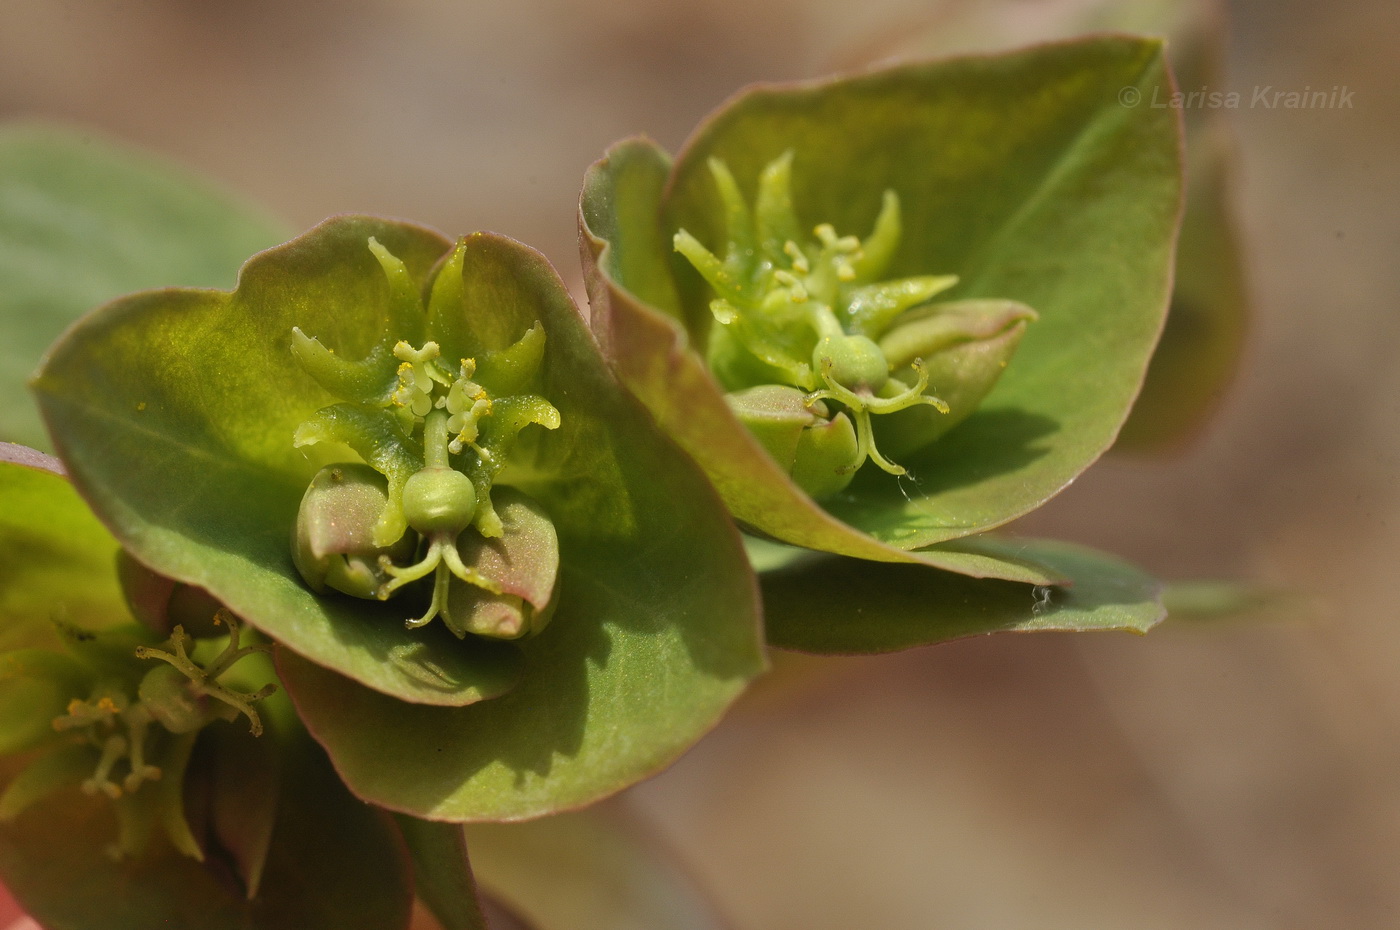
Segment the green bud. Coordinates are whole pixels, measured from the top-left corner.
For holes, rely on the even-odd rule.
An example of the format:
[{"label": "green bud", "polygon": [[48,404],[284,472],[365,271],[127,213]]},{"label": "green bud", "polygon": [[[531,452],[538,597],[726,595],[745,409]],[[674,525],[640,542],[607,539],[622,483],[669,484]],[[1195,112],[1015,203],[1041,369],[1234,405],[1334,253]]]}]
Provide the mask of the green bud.
[{"label": "green bud", "polygon": [[[817,424],[822,418],[815,410],[804,403],[805,393],[795,388],[776,384],[768,384],[728,394],[725,398],[733,413],[775,460],[787,470],[791,467],[802,431]],[[819,408],[824,411],[826,406],[818,404]]]},{"label": "green bud", "polygon": [[407,533],[391,546],[378,548],[373,542],[374,530],[388,502],[387,482],[381,474],[367,465],[356,463],[341,463],[324,467],[316,474],[302,499],[292,537],[293,561],[302,577],[313,590],[321,594],[331,588],[360,598],[373,598],[386,579],[379,562],[381,554],[400,559],[412,556],[416,539]]},{"label": "green bud", "polygon": [[816,500],[820,500],[837,494],[849,485],[863,459],[858,443],[857,433],[851,421],[843,412],[804,431],[800,437],[791,471],[794,482]]},{"label": "green bud", "polygon": [[808,405],[805,392],[782,385],[765,385],[727,395],[726,399],[738,419],[746,426],[765,449],[805,492],[818,499],[838,493],[850,483],[860,462],[855,431],[849,419],[843,413],[828,419],[829,410],[826,404],[819,402]]},{"label": "green bud", "polygon": [[970,415],[995,385],[1019,344],[1027,324],[1038,316],[1029,306],[1008,300],[967,300],[934,304],[907,312],[892,325],[878,344],[888,360],[894,379],[907,384],[915,381],[914,361],[921,358],[931,387],[948,406],[947,414],[923,407],[911,407],[880,418],[875,427],[880,446],[896,458],[926,447]]},{"label": "green bud", "polygon": [[491,538],[465,533],[458,543],[458,552],[465,567],[491,583],[494,591],[454,576],[442,613],[445,623],[459,639],[469,633],[487,638],[516,639],[539,633],[551,619],[557,598],[559,546],[556,528],[539,503],[516,489],[505,487],[495,489],[496,507],[504,528],[501,537]]}]

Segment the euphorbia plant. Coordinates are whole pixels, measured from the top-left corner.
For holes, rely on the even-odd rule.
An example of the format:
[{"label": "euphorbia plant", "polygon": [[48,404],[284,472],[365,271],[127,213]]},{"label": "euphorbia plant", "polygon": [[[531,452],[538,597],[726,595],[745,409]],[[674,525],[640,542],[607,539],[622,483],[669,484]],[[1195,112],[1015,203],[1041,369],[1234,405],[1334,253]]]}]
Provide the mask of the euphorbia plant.
[{"label": "euphorbia plant", "polygon": [[1181,194],[1178,113],[1120,105],[1124,86],[1149,94],[1170,81],[1158,41],[1108,36],[1011,54],[914,65],[792,86],[757,87],[742,93],[705,122],[676,159],[642,138],[620,143],[589,171],[580,208],[594,329],[624,381],[706,470],[740,523],[765,537],[813,550],[874,561],[917,563],[974,576],[1040,583],[1074,580],[1034,545],[977,536],[1031,510],[1068,484],[1111,444],[1137,391],[1166,311]]},{"label": "euphorbia plant", "polygon": [[[460,830],[438,823],[524,819],[585,805],[661,768],[702,735],[764,664],[754,568],[761,570],[770,644],[823,652],[877,652],[990,630],[1147,628],[1163,616],[1157,583],[1116,559],[1076,547],[984,535],[1056,494],[1112,442],[1143,376],[1165,310],[1181,191],[1176,112],[1119,105],[1123,86],[1150,96],[1168,79],[1158,42],[1105,37],[1010,55],[910,66],[802,86],[752,89],[713,116],[675,160],[644,139],[620,143],[588,173],[581,207],[593,333],[546,261],[522,244],[484,232],[453,241],[409,222],[345,215],[250,259],[232,291],[169,289],[121,297],[78,322],[50,351],[33,383],[51,433],[78,489],[129,554],[129,602],[149,627],[120,659],[124,705],[85,677],[67,717],[101,714],[102,742],[83,747],[99,795],[114,770],[144,791],[132,726],[160,716],[138,645],[180,693],[220,686],[238,644],[187,642],[153,599],[198,589],[230,611],[219,634],[240,623],[274,651],[281,690],[262,703],[281,708],[306,757],[320,760],[303,724],[353,794],[396,812],[425,896],[453,930],[476,919],[453,903],[470,891]],[[262,678],[223,700],[250,720]],[[193,729],[210,743],[232,725],[202,711]],[[778,547],[743,543],[728,514]],[[358,842],[390,844],[366,815]]]}]

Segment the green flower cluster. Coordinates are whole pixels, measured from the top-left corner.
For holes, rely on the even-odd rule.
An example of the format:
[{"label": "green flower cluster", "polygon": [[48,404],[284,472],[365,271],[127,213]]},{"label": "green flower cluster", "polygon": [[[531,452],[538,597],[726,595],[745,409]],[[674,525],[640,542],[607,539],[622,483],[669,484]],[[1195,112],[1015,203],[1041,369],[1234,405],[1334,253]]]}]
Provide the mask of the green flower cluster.
[{"label": "green flower cluster", "polygon": [[[204,858],[185,817],[184,785],[193,745],[200,731],[214,723],[246,716],[252,735],[261,736],[264,726],[253,705],[276,691],[269,665],[234,672],[234,665],[250,654],[270,652],[268,644],[240,646],[240,630],[233,616],[224,611],[214,622],[228,626],[226,638],[193,640],[178,624],[165,650],[148,628],[132,624],[95,633],[60,624],[54,626],[63,649],[22,648],[0,654],[0,754],[26,753],[31,759],[0,795],[0,820],[8,821],[52,793],[74,785],[90,796],[101,794],[114,802],[120,833],[108,852],[117,859],[143,853],[156,826],[183,855]],[[248,681],[251,673],[253,690],[243,691],[229,685]]]},{"label": "green flower cluster", "polygon": [[[508,640],[539,631],[548,619],[558,562],[555,529],[537,503],[519,492],[505,490],[507,523],[492,500],[493,484],[508,464],[521,430],[534,423],[551,430],[560,427],[559,411],[531,389],[544,356],[545,332],[537,321],[510,345],[494,352],[480,347],[454,365],[443,360],[438,340],[422,341],[424,320],[430,333],[453,345],[461,340],[454,309],[460,306],[464,240],[457,244],[438,275],[426,309],[404,264],[371,237],[368,242],[392,292],[387,333],[361,361],[346,361],[294,326],[292,350],[300,366],[324,388],[345,401],[322,409],[295,430],[294,446],[342,442],[368,462],[326,465],[310,482],[295,524],[293,558],[302,577],[315,591],[330,588],[359,597],[385,599],[432,573],[432,597],[426,613],[405,623],[413,630],[440,616],[459,640],[469,633]],[[530,555],[531,600],[510,592],[491,573],[501,560],[486,541],[499,539],[507,554],[526,546]],[[456,598],[448,599],[455,581],[466,585]],[[476,532],[461,540],[469,526]]]},{"label": "green flower cluster", "polygon": [[[716,325],[710,331],[705,361],[728,393],[729,406],[800,488],[819,500],[843,491],[866,460],[895,476],[907,471],[880,453],[871,416],[911,412],[878,430],[885,442],[915,453],[972,413],[1008,363],[1034,310],[1010,302],[978,301],[931,306],[928,301],[958,283],[955,275],[921,275],[882,281],[899,248],[901,226],[898,194],[887,189],[870,237],[839,236],[828,222],[815,226],[812,239],[803,238],[791,198],[792,151],[764,167],[752,211],[723,160],[707,161],[724,208],[728,243],[722,261],[683,228],[674,235],[675,245],[719,296],[709,303]],[[948,403],[931,393],[927,358],[981,342],[992,349],[965,355],[971,361],[938,373],[961,401],[955,418]]]}]

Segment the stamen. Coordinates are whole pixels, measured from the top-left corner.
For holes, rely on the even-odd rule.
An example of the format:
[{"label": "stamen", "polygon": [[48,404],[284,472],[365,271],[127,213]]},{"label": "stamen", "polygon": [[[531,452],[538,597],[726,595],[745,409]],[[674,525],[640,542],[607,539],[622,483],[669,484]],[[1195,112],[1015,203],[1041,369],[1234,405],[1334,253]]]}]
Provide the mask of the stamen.
[{"label": "stamen", "polygon": [[162,772],[159,767],[146,764],[144,756],[147,733],[152,720],[150,713],[142,706],[138,704],[127,711],[123,716],[127,725],[130,743],[130,772],[124,780],[123,785],[127,793],[134,792],[143,782],[161,779]]},{"label": "stamen", "polygon": [[772,273],[774,280],[786,287],[792,301],[798,303],[805,302],[809,295],[802,280],[791,272],[783,270],[778,270]]},{"label": "stamen", "polygon": [[792,269],[800,273],[805,274],[810,272],[810,263],[796,242],[789,240],[784,243],[783,250],[792,260]]},{"label": "stamen", "polygon": [[112,693],[103,693],[87,701],[75,698],[68,703],[66,715],[53,719],[52,726],[57,732],[109,722],[125,708],[127,701],[123,695]]},{"label": "stamen", "polygon": [[123,795],[122,787],[110,779],[111,768],[126,755],[127,742],[124,737],[115,734],[108,737],[103,744],[100,759],[94,776],[84,781],[81,786],[82,791],[90,796],[101,792],[114,801]]},{"label": "stamen", "polygon": [[447,431],[457,434],[448,447],[451,454],[459,454],[465,446],[474,446],[479,434],[479,421],[492,413],[493,403],[485,389],[467,377],[475,370],[474,359],[463,360],[463,375],[452,383],[445,401],[445,408],[451,415],[447,422]]},{"label": "stamen", "polygon": [[423,417],[434,407],[434,384],[449,385],[452,381],[435,361],[441,356],[437,342],[428,341],[419,349],[415,349],[407,341],[400,341],[394,346],[393,356],[401,360],[398,372],[399,387],[393,392],[392,401],[396,406],[409,408],[416,417]]}]

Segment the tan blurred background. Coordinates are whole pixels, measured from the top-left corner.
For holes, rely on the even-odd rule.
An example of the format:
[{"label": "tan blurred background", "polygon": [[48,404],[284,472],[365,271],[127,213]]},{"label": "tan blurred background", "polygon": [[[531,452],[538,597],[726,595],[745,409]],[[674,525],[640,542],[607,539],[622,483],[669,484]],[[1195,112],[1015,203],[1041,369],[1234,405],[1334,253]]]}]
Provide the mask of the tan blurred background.
[{"label": "tan blurred background", "polygon": [[[1242,0],[1231,3],[1226,90],[1344,86],[1354,91],[1352,109],[1289,111],[1244,107],[1234,113],[1239,142],[1237,200],[1250,263],[1256,317],[1243,373],[1200,442],[1168,461],[1103,462],[1024,527],[1120,551],[1166,577],[1224,576],[1287,585],[1318,596],[1326,608],[1316,621],[1163,628],[1149,636],[997,637],[877,659],[804,665],[760,693],[672,770],[628,797],[690,863],[740,930],[1123,928],[1379,928],[1400,926],[1400,433],[1400,167],[1400,8],[1390,0],[1344,0],[1330,5]],[[641,130],[673,149],[703,114],[746,81],[809,76],[939,19],[940,0],[778,0],[772,3],[525,0],[509,5],[420,0],[296,3],[283,0],[10,0],[0,5],[0,115],[72,120],[181,160],[305,227],[336,211],[368,211],[414,218],[454,233],[489,227],[535,244],[575,278],[574,209],[581,173],[611,140]],[[1000,0],[993,14],[1032,34],[1065,3]]]}]

